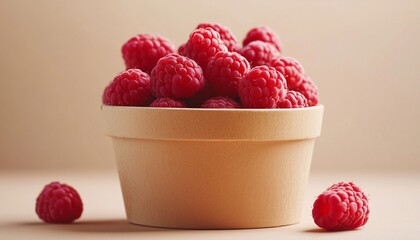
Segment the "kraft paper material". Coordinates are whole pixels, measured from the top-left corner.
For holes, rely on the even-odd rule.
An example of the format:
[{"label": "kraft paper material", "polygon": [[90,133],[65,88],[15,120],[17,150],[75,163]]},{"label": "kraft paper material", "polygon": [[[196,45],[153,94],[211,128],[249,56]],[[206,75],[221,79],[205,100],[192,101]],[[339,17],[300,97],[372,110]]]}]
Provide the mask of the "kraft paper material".
[{"label": "kraft paper material", "polygon": [[299,222],[316,137],[320,136],[323,113],[323,105],[301,109],[279,109],[267,110],[237,109],[233,110],[205,109],[168,109],[102,106],[107,126],[106,132],[113,140],[120,180],[128,221],[142,225],[175,228],[202,229],[224,229],[269,227],[293,224]]}]

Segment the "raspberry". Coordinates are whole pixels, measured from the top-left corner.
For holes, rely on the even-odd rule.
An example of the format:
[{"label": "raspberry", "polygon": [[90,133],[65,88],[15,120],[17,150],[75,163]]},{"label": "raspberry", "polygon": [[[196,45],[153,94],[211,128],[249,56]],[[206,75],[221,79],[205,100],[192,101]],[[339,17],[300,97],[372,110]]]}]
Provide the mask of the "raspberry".
[{"label": "raspberry", "polygon": [[206,78],[216,93],[221,96],[235,97],[238,96],[238,83],[242,80],[246,73],[250,70],[250,66],[248,62],[244,57],[239,54],[235,52],[218,52],[215,56],[211,58],[204,73]]},{"label": "raspberry", "polygon": [[187,98],[192,96],[205,86],[205,81],[201,67],[193,60],[175,53],[166,55],[159,60],[156,66],[152,71],[151,76],[151,83],[152,93],[157,97],[167,97],[179,99],[180,98]]},{"label": "raspberry", "polygon": [[303,80],[304,69],[303,68],[301,64],[296,60],[290,57],[276,57],[278,58],[274,58],[270,63],[270,66],[273,67],[281,73],[285,78],[287,82],[289,88],[292,89],[298,86]]},{"label": "raspberry", "polygon": [[232,32],[228,28],[215,23],[200,23],[196,28],[196,29],[205,28],[209,27],[220,34],[220,37],[226,46],[228,50],[229,51],[233,52],[234,51],[238,51],[239,49],[237,41]]},{"label": "raspberry", "polygon": [[187,106],[182,102],[174,99],[168,98],[158,98],[150,104],[150,107],[154,107],[171,108],[186,108]]},{"label": "raspberry", "polygon": [[267,27],[257,27],[250,30],[243,41],[243,46],[247,45],[251,42],[258,40],[269,43],[275,47],[277,51],[281,52],[281,47],[280,41],[276,33],[269,28]]},{"label": "raspberry", "polygon": [[51,182],[50,184],[46,185],[36,200],[36,212],[39,218],[48,223],[70,223],[77,219],[81,216],[83,209],[83,205],[80,197],[76,190],[66,184],[62,184],[58,182]]},{"label": "raspberry", "polygon": [[243,80],[239,83],[239,87],[238,89],[240,98],[244,107],[249,108],[276,108],[279,101],[283,99],[286,95],[288,90],[286,81],[282,75],[278,71],[271,67],[265,66],[259,66],[250,70]]},{"label": "raspberry", "polygon": [[320,227],[329,230],[348,230],[360,227],[366,224],[369,216],[369,211],[368,200],[363,191],[352,182],[347,183],[341,182],[333,185],[317,197],[314,203],[312,213],[315,223]]},{"label": "raspberry", "polygon": [[203,103],[201,107],[204,108],[240,108],[240,104],[233,100],[229,98],[221,97],[216,97],[209,99]]},{"label": "raspberry", "polygon": [[140,34],[133,37],[125,43],[122,47],[122,53],[127,69],[136,68],[148,73],[150,73],[153,68],[156,64],[159,59],[167,54],[175,52],[175,46],[167,39],[158,35]]},{"label": "raspberry", "polygon": [[210,28],[201,29],[197,29],[193,31],[190,35],[188,40],[184,48],[184,55],[194,60],[195,60],[204,70],[210,58],[214,56],[218,52],[223,51],[227,51],[227,48],[220,37],[219,33]]},{"label": "raspberry", "polygon": [[267,43],[260,41],[254,41],[249,44],[248,45],[243,47],[239,52],[242,56],[243,56],[248,60],[252,67],[264,65],[269,65],[273,58],[280,56],[280,54],[273,46],[268,43]]},{"label": "raspberry", "polygon": [[317,87],[313,81],[312,82],[311,78],[306,75],[304,75],[301,84],[299,85],[295,88],[293,90],[301,93],[305,96],[308,101],[308,105],[311,106],[316,106],[319,101],[319,95]]},{"label": "raspberry", "polygon": [[294,90],[289,90],[286,95],[286,97],[282,100],[279,101],[277,105],[278,108],[299,108],[308,107],[307,99],[306,99],[304,95],[299,92],[293,91]]},{"label": "raspberry", "polygon": [[150,92],[150,79],[149,75],[145,73],[138,69],[129,69],[117,75],[111,83],[105,88],[103,96],[103,103],[108,105],[125,106],[148,106],[152,100],[152,96]]}]

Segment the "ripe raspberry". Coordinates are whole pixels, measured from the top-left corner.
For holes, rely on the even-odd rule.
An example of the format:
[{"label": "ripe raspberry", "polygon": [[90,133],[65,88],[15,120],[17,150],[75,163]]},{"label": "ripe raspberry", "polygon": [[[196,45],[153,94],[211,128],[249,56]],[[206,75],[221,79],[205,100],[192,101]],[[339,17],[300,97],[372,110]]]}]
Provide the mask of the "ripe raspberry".
[{"label": "ripe raspberry", "polygon": [[348,230],[357,228],[365,225],[368,220],[369,212],[368,200],[363,191],[352,182],[347,183],[341,182],[333,185],[317,197],[314,203],[312,213],[315,223],[320,227],[329,230]]},{"label": "ripe raspberry", "polygon": [[279,101],[277,107],[280,108],[299,108],[308,107],[307,99],[306,99],[304,95],[299,92],[293,91],[294,90],[289,90],[286,95],[286,97],[282,100]]},{"label": "ripe raspberry", "polygon": [[229,98],[221,97],[215,97],[210,99],[209,99],[203,103],[201,107],[204,108],[239,108],[241,107],[240,104],[233,100]]},{"label": "ripe raspberry", "polygon": [[217,96],[217,95],[211,86],[207,82],[205,86],[198,92],[191,97],[186,99],[185,100],[188,106],[194,108],[200,108],[204,101],[205,101],[213,97]]},{"label": "ripe raspberry", "polygon": [[107,105],[124,106],[148,106],[152,100],[152,96],[150,92],[150,79],[149,75],[145,73],[138,69],[129,69],[117,75],[111,83],[105,88],[103,96],[103,103]]},{"label": "ripe raspberry", "polygon": [[317,87],[313,81],[312,82],[311,78],[306,75],[304,75],[301,84],[294,88],[293,90],[301,93],[305,96],[308,101],[308,105],[311,106],[316,106],[319,101],[319,95]]},{"label": "ripe raspberry", "polygon": [[175,52],[175,47],[172,42],[165,38],[158,35],[140,34],[135,36],[126,42],[122,47],[122,53],[127,69],[136,68],[150,74],[151,71],[156,64],[159,59],[167,54]]},{"label": "ripe raspberry", "polygon": [[204,70],[210,58],[214,56],[218,52],[223,51],[227,51],[227,48],[220,37],[219,33],[210,28],[201,29],[197,29],[193,31],[190,35],[188,40],[184,48],[184,55],[194,60],[195,60]]},{"label": "ripe raspberry", "polygon": [[36,200],[36,212],[39,218],[48,223],[70,223],[77,219],[81,216],[83,209],[83,205],[80,197],[76,190],[66,184],[62,184],[58,182],[51,182],[50,184],[46,185]]},{"label": "ripe raspberry", "polygon": [[171,108],[186,108],[187,106],[182,102],[174,99],[168,98],[158,98],[150,104],[150,107],[154,107]]},{"label": "ripe raspberry", "polygon": [[239,54],[235,52],[218,52],[215,56],[211,58],[204,73],[206,78],[216,93],[221,96],[234,97],[238,96],[238,86],[239,82],[243,79],[246,73],[250,70],[250,66],[248,62],[244,57]]},{"label": "ripe raspberry", "polygon": [[233,52],[234,51],[238,51],[239,49],[237,41],[232,32],[228,28],[218,24],[214,23],[200,23],[196,28],[196,29],[205,28],[209,27],[220,34],[220,38],[222,39],[228,50],[229,51]]},{"label": "ripe raspberry", "polygon": [[282,75],[278,71],[271,67],[263,66],[259,66],[250,70],[244,79],[239,83],[239,87],[238,89],[240,98],[244,107],[249,108],[276,108],[279,101],[283,99],[286,95],[288,90],[286,81]]},{"label": "ripe raspberry", "polygon": [[156,66],[152,71],[151,76],[151,83],[152,93],[157,97],[167,97],[179,99],[180,98],[187,98],[192,96],[205,86],[205,81],[201,67],[193,60],[175,53],[173,53],[161,58],[158,62]]},{"label": "ripe raspberry", "polygon": [[279,57],[272,59],[269,66],[273,67],[281,73],[285,78],[287,82],[289,88],[292,89],[298,86],[303,80],[304,69],[303,68],[301,64],[296,60],[290,57]]},{"label": "ripe raspberry", "polygon": [[254,41],[245,46],[238,52],[248,60],[252,67],[264,65],[269,65],[273,58],[280,56],[280,54],[273,46],[268,43],[267,43],[260,41]]},{"label": "ripe raspberry", "polygon": [[269,28],[267,27],[257,27],[250,30],[243,41],[243,46],[247,45],[251,42],[258,40],[272,44],[276,49],[277,51],[281,52],[281,46],[279,38],[276,33]]}]

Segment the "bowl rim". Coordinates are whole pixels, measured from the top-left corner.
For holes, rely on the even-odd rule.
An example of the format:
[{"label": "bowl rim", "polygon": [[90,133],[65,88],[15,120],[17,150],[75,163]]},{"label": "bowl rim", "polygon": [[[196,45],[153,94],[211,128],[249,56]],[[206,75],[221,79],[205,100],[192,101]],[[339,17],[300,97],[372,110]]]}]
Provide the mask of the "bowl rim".
[{"label": "bowl rim", "polygon": [[169,111],[184,111],[213,112],[268,112],[276,112],[283,111],[281,112],[290,111],[307,111],[321,108],[325,108],[323,104],[319,104],[312,106],[301,108],[245,108],[180,108],[158,107],[152,107],[130,106],[118,106],[102,104],[101,106],[101,110],[104,108],[116,108],[138,110],[147,110],[158,111],[162,110]]},{"label": "bowl rim", "polygon": [[206,109],[171,108],[130,107],[123,107],[107,106],[105,105],[100,108],[104,115],[106,122],[106,135],[116,138],[131,139],[165,140],[188,141],[269,141],[295,140],[312,139],[320,136],[322,123],[324,106],[320,105],[305,108],[293,109]]}]

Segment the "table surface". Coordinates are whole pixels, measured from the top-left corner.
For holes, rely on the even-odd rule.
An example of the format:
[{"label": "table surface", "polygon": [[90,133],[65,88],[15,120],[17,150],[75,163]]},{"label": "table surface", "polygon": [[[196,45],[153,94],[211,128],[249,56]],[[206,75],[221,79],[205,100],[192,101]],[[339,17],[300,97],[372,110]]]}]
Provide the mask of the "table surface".
[{"label": "table surface", "polygon": [[[0,170],[0,239],[128,239],[153,238],[162,239],[300,239],[420,239],[420,210],[419,206],[420,198],[420,171],[371,172],[333,171],[311,172],[301,222],[295,225],[275,228],[236,230],[184,230],[153,228],[129,224],[125,219],[123,202],[116,170],[83,171],[10,171]],[[352,181],[361,186],[367,194],[370,202],[371,214],[367,225],[357,230],[338,232],[326,232],[316,227],[311,216],[311,208],[316,196],[332,184],[341,181]],[[81,219],[72,224],[45,224],[38,219],[34,211],[35,199],[45,184],[55,180],[67,183],[78,190],[84,203],[84,211]]]}]

